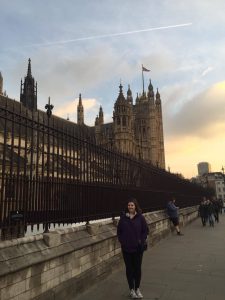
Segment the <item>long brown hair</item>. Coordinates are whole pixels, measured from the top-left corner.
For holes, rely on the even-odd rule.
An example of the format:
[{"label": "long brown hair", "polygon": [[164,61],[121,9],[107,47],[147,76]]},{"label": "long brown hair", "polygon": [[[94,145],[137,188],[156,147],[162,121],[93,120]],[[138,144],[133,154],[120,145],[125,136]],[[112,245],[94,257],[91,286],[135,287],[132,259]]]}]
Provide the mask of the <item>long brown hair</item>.
[{"label": "long brown hair", "polygon": [[[138,213],[142,213],[142,211],[138,202],[135,198],[131,197],[133,198],[130,198],[128,199],[127,204],[127,206],[129,202],[130,202],[134,203],[136,212]],[[126,211],[128,211],[128,209],[126,206]]]}]

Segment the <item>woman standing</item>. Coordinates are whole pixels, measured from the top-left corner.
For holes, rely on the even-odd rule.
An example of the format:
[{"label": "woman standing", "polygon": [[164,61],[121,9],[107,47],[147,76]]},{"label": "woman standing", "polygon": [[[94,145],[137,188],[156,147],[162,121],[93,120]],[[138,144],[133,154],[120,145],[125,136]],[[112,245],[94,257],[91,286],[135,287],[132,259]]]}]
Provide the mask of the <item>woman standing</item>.
[{"label": "woman standing", "polygon": [[130,298],[144,298],[140,290],[141,274],[141,267],[144,248],[146,241],[148,233],[148,229],[146,221],[136,200],[133,198],[128,201],[127,206],[126,212],[122,215],[118,224],[117,233],[120,244],[121,242],[122,253],[126,268],[126,274],[128,283],[130,290]]}]

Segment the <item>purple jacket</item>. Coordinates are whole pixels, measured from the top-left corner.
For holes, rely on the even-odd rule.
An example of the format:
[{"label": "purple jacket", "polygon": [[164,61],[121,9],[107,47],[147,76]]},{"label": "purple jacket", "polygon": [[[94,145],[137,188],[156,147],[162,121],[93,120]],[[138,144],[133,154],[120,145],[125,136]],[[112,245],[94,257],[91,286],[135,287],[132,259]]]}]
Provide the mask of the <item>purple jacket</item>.
[{"label": "purple jacket", "polygon": [[121,247],[123,251],[130,253],[136,252],[138,249],[138,245],[143,244],[146,239],[147,239],[148,231],[148,227],[145,219],[143,215],[139,213],[137,213],[132,220],[130,217],[125,214],[121,216],[121,217],[118,224],[117,231],[118,238],[120,243],[121,243]]}]

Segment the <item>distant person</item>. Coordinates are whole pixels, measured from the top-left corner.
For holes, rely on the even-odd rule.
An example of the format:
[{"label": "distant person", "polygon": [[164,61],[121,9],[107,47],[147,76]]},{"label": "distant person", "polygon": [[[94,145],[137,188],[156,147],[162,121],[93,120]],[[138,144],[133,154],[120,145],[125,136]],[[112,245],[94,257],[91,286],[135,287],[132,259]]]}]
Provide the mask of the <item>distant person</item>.
[{"label": "distant person", "polygon": [[207,203],[206,205],[207,202],[206,197],[203,197],[203,199],[200,204],[199,207],[198,211],[199,213],[200,218],[201,216],[202,225],[205,226],[207,222],[208,216],[207,205],[206,207]]},{"label": "distant person", "polygon": [[214,227],[214,220],[213,216],[215,212],[213,203],[212,203],[208,198],[206,202],[207,212],[209,223],[209,225],[212,227]]},{"label": "distant person", "polygon": [[126,275],[128,283],[130,290],[130,297],[133,299],[137,298],[141,299],[143,296],[140,290],[141,274],[141,269],[143,253],[147,244],[146,243],[148,232],[148,227],[145,219],[141,212],[139,205],[135,198],[133,198],[128,201],[125,213],[121,217],[118,224],[117,233],[119,241],[121,245],[123,257],[126,268]]},{"label": "distant person", "polygon": [[220,207],[220,203],[218,199],[215,198],[217,197],[213,197],[212,203],[213,205],[214,212],[213,212],[214,214],[215,222],[219,223],[219,217]]},{"label": "distant person", "polygon": [[183,235],[180,230],[179,225],[179,220],[178,209],[179,209],[175,204],[176,199],[174,197],[168,202],[167,207],[167,213],[171,222],[172,222],[177,232],[177,235],[181,236],[182,235]]},{"label": "distant person", "polygon": [[224,203],[223,205],[223,201],[220,197],[219,202],[220,210],[219,210],[221,214],[222,214]]}]

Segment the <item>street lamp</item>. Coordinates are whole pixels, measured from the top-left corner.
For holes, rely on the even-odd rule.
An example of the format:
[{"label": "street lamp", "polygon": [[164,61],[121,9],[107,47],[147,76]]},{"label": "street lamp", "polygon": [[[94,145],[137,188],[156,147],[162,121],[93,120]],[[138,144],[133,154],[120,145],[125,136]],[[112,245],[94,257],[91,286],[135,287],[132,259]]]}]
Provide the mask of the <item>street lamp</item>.
[{"label": "street lamp", "polygon": [[[50,102],[50,96],[48,99],[48,104],[45,105],[46,112],[48,117],[47,120],[48,120],[47,129],[47,182],[49,185],[50,179],[50,127],[49,129],[50,123],[50,118],[52,114],[52,111],[54,107]],[[44,225],[44,231],[45,233],[49,232],[49,225],[48,221],[49,207],[50,196],[49,193],[50,193],[50,189],[48,189],[47,192],[47,197],[45,207],[46,211],[45,212],[45,219],[46,223]],[[44,145],[45,141],[43,141],[43,152],[44,150]],[[43,165],[42,167],[44,167]]]}]

